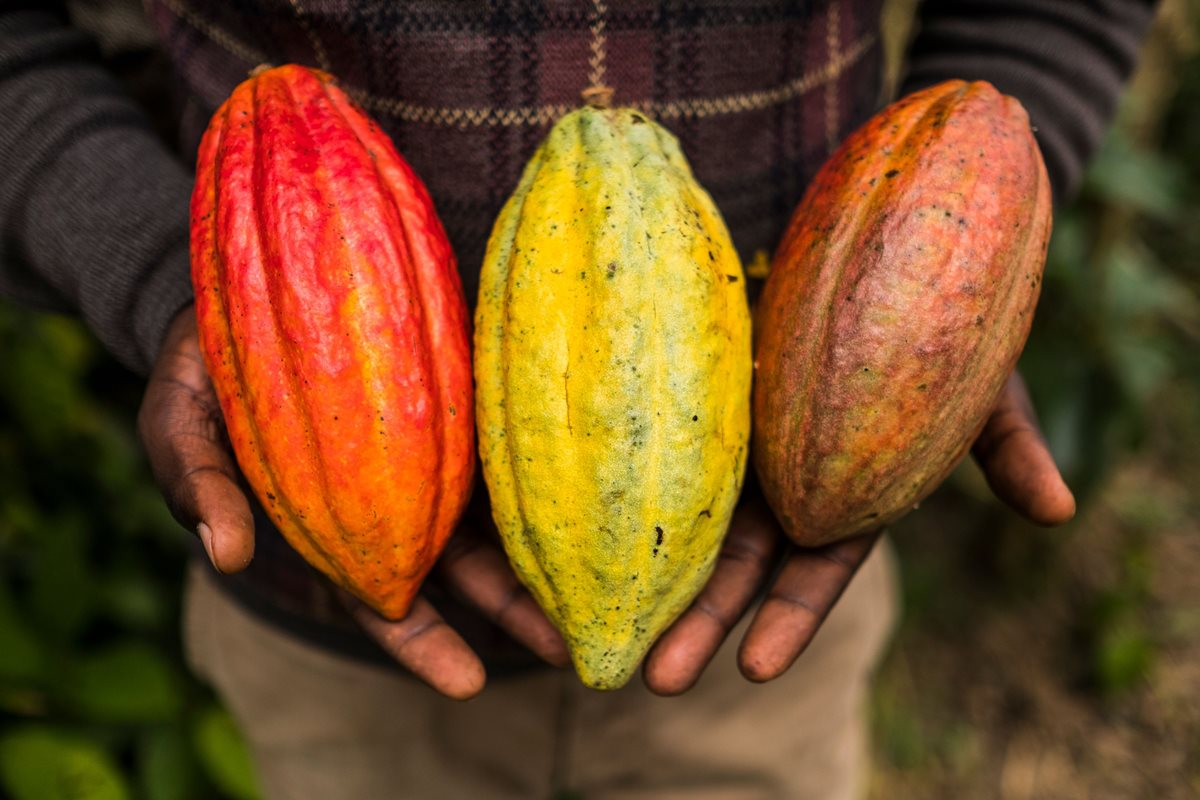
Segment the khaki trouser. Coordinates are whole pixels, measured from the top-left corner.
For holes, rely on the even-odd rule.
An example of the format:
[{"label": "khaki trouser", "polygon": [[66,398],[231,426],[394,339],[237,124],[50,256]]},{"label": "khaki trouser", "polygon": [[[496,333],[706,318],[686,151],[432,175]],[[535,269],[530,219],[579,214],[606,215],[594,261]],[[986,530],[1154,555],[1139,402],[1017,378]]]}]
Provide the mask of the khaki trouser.
[{"label": "khaki trouser", "polygon": [[604,694],[585,689],[571,672],[546,669],[491,680],[482,695],[465,703],[447,700],[401,672],[334,655],[273,628],[229,599],[201,566],[190,574],[184,615],[187,650],[195,671],[215,687],[238,721],[252,748],[265,796],[271,800],[415,800],[511,798],[538,800],[562,795],[587,800],[702,798],[709,800],[849,800],[863,793],[866,765],[865,700],[870,674],[892,628],[896,609],[893,557],[885,540],[863,566],[807,652],[784,677],[764,685],[750,684],[736,670],[735,653],[746,623],[733,632],[695,689],[680,698],[656,698],[636,678],[622,690]]}]

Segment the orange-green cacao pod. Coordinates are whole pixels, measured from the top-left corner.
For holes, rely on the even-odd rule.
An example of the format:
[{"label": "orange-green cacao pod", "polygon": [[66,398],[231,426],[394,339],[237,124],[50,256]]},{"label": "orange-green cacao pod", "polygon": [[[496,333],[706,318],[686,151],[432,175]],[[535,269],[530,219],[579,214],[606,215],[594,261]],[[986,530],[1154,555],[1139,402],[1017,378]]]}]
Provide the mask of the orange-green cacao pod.
[{"label": "orange-green cacao pod", "polygon": [[476,314],[475,365],[481,458],[496,523],[515,571],[565,637],[581,681],[596,689],[613,689],[625,684],[651,644],[693,599],[710,575],[742,483],[748,446],[751,367],[750,321],[740,261],[714,203],[696,181],[673,136],[637,110],[584,107],[561,118],[528,164],[519,185],[496,221],[486,253]]},{"label": "orange-green cacao pod", "polygon": [[1051,225],[1051,195],[1042,159],[1021,104],[985,83],[952,81],[912,94],[883,110],[845,141],[817,175],[795,213],[775,257],[756,315],[754,463],[767,499],[790,537],[802,545],[819,545],[878,528],[901,517],[946,477],[970,448],[1024,346],[1037,300]]},{"label": "orange-green cacao pod", "polygon": [[201,345],[241,470],[284,537],[308,562],[388,618],[404,617],[420,584],[446,542],[466,502],[473,473],[473,407],[468,318],[453,253],[425,188],[378,127],[351,103],[326,74],[297,66],[284,66],[259,73],[239,86],[215,114],[200,147],[191,215],[192,272]]}]

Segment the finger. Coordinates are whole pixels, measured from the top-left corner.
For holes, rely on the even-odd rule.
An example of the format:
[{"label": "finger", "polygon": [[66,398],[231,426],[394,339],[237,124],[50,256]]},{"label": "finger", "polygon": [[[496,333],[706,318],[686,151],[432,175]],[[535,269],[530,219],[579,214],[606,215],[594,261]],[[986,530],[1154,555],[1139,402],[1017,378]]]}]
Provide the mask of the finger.
[{"label": "finger", "polygon": [[807,647],[881,534],[876,532],[812,549],[796,549],[789,556],[754,618],[739,648],[739,667],[748,679],[759,682],[771,680],[784,673]]},{"label": "finger", "polygon": [[694,685],[730,631],[738,621],[767,577],[783,534],[762,499],[744,502],[736,511],[711,578],[692,604],[655,644],[646,662],[643,672],[645,683],[652,692],[666,696],[681,694]]},{"label": "finger", "polygon": [[252,558],[254,546],[253,524],[249,503],[237,480],[237,470],[223,433],[221,412],[201,359],[192,321],[190,338],[183,336],[167,343],[150,378],[138,418],[138,430],[153,473],[173,516],[184,526],[198,533],[213,565],[221,572],[236,572],[244,568]]},{"label": "finger", "polygon": [[477,608],[486,617],[547,662],[556,666],[569,665],[569,655],[563,638],[516,576],[500,548],[465,525],[454,535],[439,561],[439,571],[448,586]]},{"label": "finger", "polygon": [[1036,416],[1023,380],[1015,372],[1009,379],[994,410],[973,447],[973,453],[996,496],[1030,521],[1048,526],[1061,524],[1073,518],[1076,508],[1074,497],[1062,478],[1037,424]]},{"label": "finger", "polygon": [[389,621],[343,590],[338,590],[342,601],[357,623],[387,654],[413,674],[438,692],[453,699],[466,700],[481,692],[486,682],[486,675],[482,662],[461,637],[447,625],[440,615],[425,598],[418,595],[404,620]]}]

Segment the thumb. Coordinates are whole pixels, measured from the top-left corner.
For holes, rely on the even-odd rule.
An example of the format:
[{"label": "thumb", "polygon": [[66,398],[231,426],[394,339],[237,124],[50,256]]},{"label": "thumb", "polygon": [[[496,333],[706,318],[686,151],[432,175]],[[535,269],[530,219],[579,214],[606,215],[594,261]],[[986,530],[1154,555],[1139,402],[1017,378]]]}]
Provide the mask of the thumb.
[{"label": "thumb", "polygon": [[1074,496],[1066,485],[1040,431],[1032,404],[1023,380],[1015,371],[1007,382],[996,406],[973,446],[973,454],[997,497],[1032,522],[1046,526],[1060,525],[1070,520],[1077,511]]},{"label": "thumb", "polygon": [[157,483],[173,516],[184,526],[198,534],[216,570],[227,573],[241,571],[251,560],[254,548],[253,521],[247,497],[239,485],[237,468],[224,436],[220,407],[203,363],[196,334],[194,313],[190,308],[181,313],[171,325],[159,357],[149,379],[138,418],[138,432]]}]

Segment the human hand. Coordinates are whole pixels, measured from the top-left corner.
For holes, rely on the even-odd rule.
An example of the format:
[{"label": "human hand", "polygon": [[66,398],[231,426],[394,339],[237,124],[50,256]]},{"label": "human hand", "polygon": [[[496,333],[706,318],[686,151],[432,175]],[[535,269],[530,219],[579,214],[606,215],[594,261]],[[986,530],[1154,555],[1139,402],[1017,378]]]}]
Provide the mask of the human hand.
[{"label": "human hand", "polygon": [[[254,549],[254,528],[250,504],[226,438],[220,405],[202,359],[193,307],[188,307],[172,321],[149,380],[138,418],[138,431],[156,480],[174,517],[186,528],[197,532],[213,566],[221,573],[237,573],[250,563]],[[561,637],[517,579],[495,541],[479,533],[477,525],[465,524],[454,534],[434,573],[490,620],[551,664],[566,665],[568,657]],[[389,622],[344,592],[340,594],[356,622],[395,660],[440,693],[462,700],[481,692],[486,679],[482,662],[425,597],[418,595],[405,619]]]},{"label": "human hand", "polygon": [[[756,491],[745,498],[735,512],[713,576],[699,596],[654,646],[644,666],[644,680],[651,691],[663,695],[677,695],[691,688],[782,558],[782,564],[739,647],[738,660],[743,675],[752,681],[765,682],[781,676],[804,651],[878,539],[881,531],[815,548],[800,548],[787,544],[784,534],[761,496]],[[1075,501],[1048,451],[1022,378],[1014,372],[971,451],[996,496],[1030,521],[1047,526],[1063,524],[1075,514]]]}]

